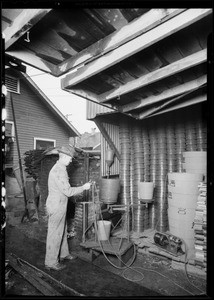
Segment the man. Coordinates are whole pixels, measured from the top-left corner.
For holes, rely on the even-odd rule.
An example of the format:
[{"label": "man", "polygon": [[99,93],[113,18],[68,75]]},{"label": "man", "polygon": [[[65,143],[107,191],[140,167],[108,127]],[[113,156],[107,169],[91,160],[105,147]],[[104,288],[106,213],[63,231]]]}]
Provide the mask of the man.
[{"label": "man", "polygon": [[60,262],[64,260],[72,260],[75,258],[69,254],[68,244],[67,239],[67,233],[66,216],[68,197],[70,197],[81,193],[85,190],[89,190],[91,185],[89,182],[79,187],[70,187],[66,166],[70,163],[75,152],[74,148],[70,146],[63,146],[58,150],[59,154],[59,159],[50,171],[48,179],[48,195],[46,203],[46,206],[49,219],[48,220],[48,228],[46,246],[45,266],[49,269],[60,270],[66,266],[60,263]]}]

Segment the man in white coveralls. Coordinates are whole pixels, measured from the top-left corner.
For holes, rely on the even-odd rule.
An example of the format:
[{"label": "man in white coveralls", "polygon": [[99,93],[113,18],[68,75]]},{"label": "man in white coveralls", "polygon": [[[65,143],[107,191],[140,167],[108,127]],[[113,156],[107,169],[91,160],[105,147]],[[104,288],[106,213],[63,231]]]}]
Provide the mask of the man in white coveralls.
[{"label": "man in white coveralls", "polygon": [[48,216],[48,228],[46,244],[45,267],[49,269],[60,270],[66,267],[62,263],[61,265],[61,261],[66,260],[72,260],[76,257],[71,256],[69,252],[67,238],[67,231],[66,216],[68,197],[70,197],[81,193],[85,190],[89,190],[91,185],[90,181],[79,187],[70,187],[66,166],[68,166],[72,159],[75,152],[74,148],[70,146],[63,146],[58,149],[59,154],[59,158],[55,164],[50,171],[48,179],[48,195],[46,205]]}]

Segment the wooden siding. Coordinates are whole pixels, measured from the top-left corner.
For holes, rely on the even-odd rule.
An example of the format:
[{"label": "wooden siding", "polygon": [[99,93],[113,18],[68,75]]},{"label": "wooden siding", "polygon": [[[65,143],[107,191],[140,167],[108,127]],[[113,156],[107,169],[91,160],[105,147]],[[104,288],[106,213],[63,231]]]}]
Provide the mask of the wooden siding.
[{"label": "wooden siding", "polygon": [[[33,150],[34,144],[34,137],[37,137],[51,139],[56,139],[56,146],[63,144],[68,143],[69,139],[69,134],[68,130],[64,127],[61,121],[55,116],[52,113],[48,108],[41,100],[41,99],[27,83],[23,79],[20,82],[20,94],[16,94],[12,93],[14,107],[18,133],[19,144],[20,148],[21,156],[28,150]],[[10,92],[7,97],[6,104],[7,118],[8,122],[13,120],[11,104],[10,97]],[[16,138],[12,148],[14,156],[14,164],[18,163],[18,153],[17,151]]]}]

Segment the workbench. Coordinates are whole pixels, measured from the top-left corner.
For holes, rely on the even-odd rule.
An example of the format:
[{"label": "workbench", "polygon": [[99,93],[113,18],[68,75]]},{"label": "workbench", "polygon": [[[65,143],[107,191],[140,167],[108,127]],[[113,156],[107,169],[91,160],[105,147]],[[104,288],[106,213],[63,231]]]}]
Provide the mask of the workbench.
[{"label": "workbench", "polygon": [[126,264],[134,255],[134,246],[131,242],[124,238],[110,237],[109,240],[103,241],[98,242],[93,239],[90,239],[84,242],[80,243],[80,245],[84,248],[89,250],[91,254],[91,261],[93,262],[98,256],[104,252],[108,259],[114,264],[120,267],[125,267],[124,263]]}]

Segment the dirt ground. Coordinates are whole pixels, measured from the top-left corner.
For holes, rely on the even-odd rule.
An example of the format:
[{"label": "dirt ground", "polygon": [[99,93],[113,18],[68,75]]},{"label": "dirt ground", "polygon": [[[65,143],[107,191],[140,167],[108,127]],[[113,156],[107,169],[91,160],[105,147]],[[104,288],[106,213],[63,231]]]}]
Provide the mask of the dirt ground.
[{"label": "dirt ground", "polygon": [[[105,258],[101,253],[92,263],[90,259],[91,255],[88,251],[82,248],[77,240],[74,239],[69,242],[70,248],[70,252],[78,257],[63,275],[62,270],[56,274],[56,271],[50,271],[51,276],[69,285],[77,291],[86,295],[95,296],[105,296],[109,297],[124,296],[124,288],[127,288],[125,295],[134,296],[142,296],[146,293],[151,296],[185,296],[200,295],[202,291],[206,291],[206,279],[190,274],[186,278],[185,270],[178,270],[173,268],[170,260],[153,255],[147,255],[139,253],[130,268],[123,270],[113,267]],[[44,265],[46,229],[40,224],[27,223],[29,224],[20,223],[13,226],[9,224],[6,227],[6,247],[5,254],[13,253],[40,269],[45,271]],[[16,272],[12,272],[9,280],[6,286],[6,293],[9,295],[34,295],[38,296],[42,294],[24,280]],[[111,262],[115,263],[116,257],[112,257]],[[69,280],[72,278],[72,285]],[[99,279],[104,276],[104,280]],[[82,283],[84,276],[84,284]]]},{"label": "dirt ground", "polygon": [[[47,231],[47,224],[44,220],[40,219],[38,223],[21,223],[21,219],[23,215],[24,202],[22,198],[13,198],[13,196],[7,199],[7,213],[6,211],[7,222],[5,234],[5,257],[7,260],[7,255],[12,253],[38,268],[46,272],[53,277],[76,291],[89,297],[139,297],[166,296],[189,297],[194,295],[200,297],[206,294],[207,280],[202,276],[188,273],[188,278],[183,265],[180,269],[174,267],[171,260],[155,255],[137,252],[136,258],[130,267],[122,270],[113,266],[108,262],[102,253],[92,262],[90,252],[80,246],[81,241],[76,238],[68,239],[70,252],[75,255],[77,259],[69,263],[63,271],[46,271],[44,267],[45,246]],[[17,296],[24,295],[41,296],[41,293],[33,287],[18,274],[12,270],[5,285],[7,296]],[[114,265],[118,258],[112,256],[111,261]]]}]

